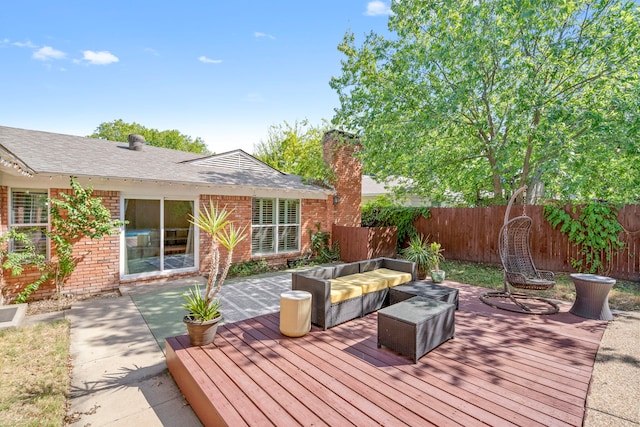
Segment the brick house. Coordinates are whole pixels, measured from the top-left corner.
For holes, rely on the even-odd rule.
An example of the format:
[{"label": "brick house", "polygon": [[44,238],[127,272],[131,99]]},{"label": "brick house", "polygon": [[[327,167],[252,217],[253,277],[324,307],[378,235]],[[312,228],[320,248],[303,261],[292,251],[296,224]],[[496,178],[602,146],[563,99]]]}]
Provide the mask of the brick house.
[{"label": "brick house", "polygon": [[[335,130],[325,134],[325,157],[338,177],[334,190],[304,183],[301,177],[283,173],[263,163],[241,150],[206,156],[145,145],[140,138],[130,137],[130,144],[0,126],[0,232],[5,232],[11,227],[27,229],[43,255],[51,256],[51,245],[41,231],[50,227],[46,200],[70,191],[70,177],[76,177],[80,185],[92,187],[94,196],[100,196],[115,218],[128,221],[119,234],[97,241],[81,240],[73,250],[81,260],[64,288],[67,293],[88,294],[116,289],[121,284],[132,284],[205,273],[211,240],[188,222],[188,217],[210,201],[233,210],[231,221],[250,230],[250,237],[242,242],[234,252],[234,263],[263,258],[275,266],[306,252],[310,245],[308,232],[319,222],[323,231],[331,231],[332,224],[360,226],[360,192],[362,168],[353,155],[358,145],[352,136]],[[27,272],[17,277],[4,274],[5,295],[9,299],[39,276],[36,271]],[[43,284],[33,298],[43,298],[54,294],[54,284]]]}]

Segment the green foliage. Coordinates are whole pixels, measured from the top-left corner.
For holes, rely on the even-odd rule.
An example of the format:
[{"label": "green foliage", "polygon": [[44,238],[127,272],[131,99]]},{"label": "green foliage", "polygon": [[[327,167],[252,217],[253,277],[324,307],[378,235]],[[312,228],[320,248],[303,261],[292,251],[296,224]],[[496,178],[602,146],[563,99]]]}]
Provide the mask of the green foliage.
[{"label": "green foliage", "polygon": [[251,260],[239,263],[233,264],[230,267],[228,274],[231,277],[241,277],[264,273],[272,270],[266,260],[262,258],[258,260]]},{"label": "green foliage", "polygon": [[398,175],[412,178],[414,193],[437,202],[456,194],[466,205],[485,205],[487,198],[496,203],[523,185],[536,188],[543,184],[548,195],[573,194],[584,200],[595,198],[627,202],[640,198],[640,85],[638,44],[629,41],[640,39],[640,10],[632,0],[588,0],[539,2],[530,0],[463,1],[451,0],[437,1],[419,0],[393,2],[389,20],[390,37],[371,33],[358,45],[353,34],[347,33],[338,48],[344,55],[341,74],[330,81],[339,96],[340,106],[332,122],[358,134],[363,147],[362,155],[367,172],[384,179]]},{"label": "green foliage", "polygon": [[384,227],[395,226],[398,230],[398,249],[399,251],[406,239],[416,235],[417,231],[414,225],[415,220],[422,216],[426,218],[430,218],[430,212],[428,207],[409,207],[397,205],[374,203],[365,204],[362,208],[361,223],[362,227]]},{"label": "green foliage", "polygon": [[286,121],[281,125],[270,126],[268,139],[254,146],[254,156],[265,163],[283,172],[302,176],[305,182],[314,183],[325,186],[329,186],[335,178],[332,172],[326,165],[323,158],[323,140],[324,134],[329,128],[327,123],[321,126],[310,126],[307,119],[300,122],[296,121],[292,126]]},{"label": "green foliage", "polygon": [[209,152],[204,141],[198,136],[194,141],[191,136],[185,135],[176,130],[166,130],[160,131],[156,129],[150,129],[136,123],[126,123],[121,119],[110,122],[102,122],[89,137],[114,141],[128,142],[128,134],[137,134],[142,135],[145,139],[145,143],[149,145],[177,150],[197,153],[208,154]]},{"label": "green foliage", "polygon": [[[236,227],[229,219],[234,210],[227,210],[226,207],[220,208],[211,201],[208,208],[206,206],[199,210],[197,216],[190,215],[189,222],[196,226],[211,236],[212,242],[212,247],[208,279],[204,297],[206,307],[219,306],[220,302],[216,297],[226,279],[231,265],[234,249],[240,242],[246,238],[245,227]],[[223,261],[221,260],[220,251],[220,245],[227,249],[227,258]],[[200,317],[193,311],[194,318],[199,321],[211,320]]]},{"label": "green foliage", "polygon": [[428,242],[428,238],[424,238],[424,236],[415,234],[410,239],[407,247],[403,248],[401,252],[402,257],[407,260],[415,263],[421,278],[424,278],[430,267],[430,261],[431,257],[430,248]]},{"label": "green foliage", "polygon": [[338,242],[334,242],[332,246],[329,242],[331,237],[329,232],[320,231],[321,227],[321,223],[315,223],[316,229],[315,233],[312,229],[308,230],[310,236],[311,252],[315,262],[320,263],[335,261],[340,259],[340,252]]},{"label": "green foliage", "polygon": [[[0,291],[0,305],[5,301],[4,291],[4,270],[9,270],[12,276],[17,276],[22,274],[25,265],[29,265],[40,270],[44,269],[44,256],[38,253],[36,248],[30,238],[25,234],[15,229],[9,229],[9,231],[0,237],[0,261],[2,261],[2,268],[0,268],[0,284],[3,288]],[[20,250],[16,251],[9,250],[12,243],[20,243]],[[21,303],[25,302],[26,298],[22,298],[20,294],[15,303]]]},{"label": "green foliage", "polygon": [[193,289],[190,289],[189,292],[182,295],[185,301],[182,306],[182,307],[186,309],[193,318],[202,322],[214,319],[220,315],[221,302],[219,298],[212,301],[210,301],[201,294],[199,286],[196,284]]},{"label": "green foliage", "polygon": [[439,271],[439,263],[445,260],[443,253],[444,249],[441,248],[441,244],[437,242],[431,242],[429,246],[429,256],[428,263],[431,270]]},{"label": "green foliage", "polygon": [[70,184],[73,194],[60,193],[60,199],[48,198],[51,229],[47,234],[55,249],[56,256],[55,261],[48,264],[42,277],[30,285],[20,294],[19,299],[24,300],[43,283],[50,278],[54,280],[58,297],[60,297],[65,282],[75,269],[78,259],[73,256],[73,249],[75,244],[84,237],[88,237],[93,240],[98,240],[106,236],[119,233],[119,229],[124,223],[119,220],[112,219],[110,210],[103,205],[101,198],[92,196],[93,189],[89,188],[83,188],[74,177],[70,177]]},{"label": "green foliage", "polygon": [[443,250],[440,243],[434,242],[428,243],[428,237],[414,235],[410,238],[408,246],[401,250],[401,254],[403,258],[409,261],[415,262],[421,276],[426,275],[426,272],[430,270],[440,271],[439,267],[439,263],[444,261]]},{"label": "green foliage", "polygon": [[[574,205],[571,210],[571,214],[565,211],[562,206],[546,205],[544,211],[545,218],[555,228],[560,224],[560,231],[568,236],[569,242],[578,247],[581,258],[571,258],[571,264],[577,271],[581,272],[605,274],[611,269],[610,264],[613,254],[624,247],[624,243],[619,240],[619,236],[624,230],[617,220],[617,210],[614,205],[604,202],[590,202],[579,207]],[[577,213],[578,218],[574,219]]]}]

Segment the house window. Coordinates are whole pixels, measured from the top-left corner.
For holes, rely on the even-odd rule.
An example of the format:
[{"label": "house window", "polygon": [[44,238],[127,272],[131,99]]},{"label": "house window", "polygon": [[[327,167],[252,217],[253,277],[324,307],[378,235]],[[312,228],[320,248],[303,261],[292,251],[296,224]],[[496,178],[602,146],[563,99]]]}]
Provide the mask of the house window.
[{"label": "house window", "polygon": [[[45,256],[47,255],[47,242],[46,233],[48,226],[48,194],[47,190],[19,189],[12,189],[11,194],[11,202],[10,223],[12,228],[25,234],[30,238],[38,254]],[[21,251],[25,246],[17,242],[13,242],[11,248],[14,251]]]},{"label": "house window", "polygon": [[300,251],[300,199],[254,198],[252,202],[252,255],[263,254],[270,254]]}]

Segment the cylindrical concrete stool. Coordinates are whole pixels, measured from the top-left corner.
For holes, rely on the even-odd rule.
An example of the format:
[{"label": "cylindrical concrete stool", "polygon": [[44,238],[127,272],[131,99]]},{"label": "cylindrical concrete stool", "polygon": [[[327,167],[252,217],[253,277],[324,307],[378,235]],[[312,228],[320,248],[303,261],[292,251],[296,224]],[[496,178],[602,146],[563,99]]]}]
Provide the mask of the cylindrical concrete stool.
[{"label": "cylindrical concrete stool", "polygon": [[280,295],[280,330],[283,335],[294,337],[299,337],[304,335],[310,331],[311,327],[311,304],[312,296],[310,292],[293,290],[285,292]]}]

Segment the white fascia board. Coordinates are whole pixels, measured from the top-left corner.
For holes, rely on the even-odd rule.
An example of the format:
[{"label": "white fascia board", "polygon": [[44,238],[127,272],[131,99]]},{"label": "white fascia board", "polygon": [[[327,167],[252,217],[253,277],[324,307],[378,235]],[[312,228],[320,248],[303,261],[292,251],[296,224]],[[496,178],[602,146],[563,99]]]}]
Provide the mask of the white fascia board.
[{"label": "white fascia board", "polygon": [[[230,185],[218,185],[152,181],[97,177],[77,177],[78,181],[83,187],[91,186],[94,190],[111,191],[118,191],[129,196],[193,197],[204,194],[235,196],[268,197],[310,199],[326,199],[332,192],[328,190],[307,191],[291,189],[279,189]],[[0,185],[17,188],[70,188],[70,177],[61,175],[51,176],[37,175],[31,178],[4,174],[0,174]]]}]

